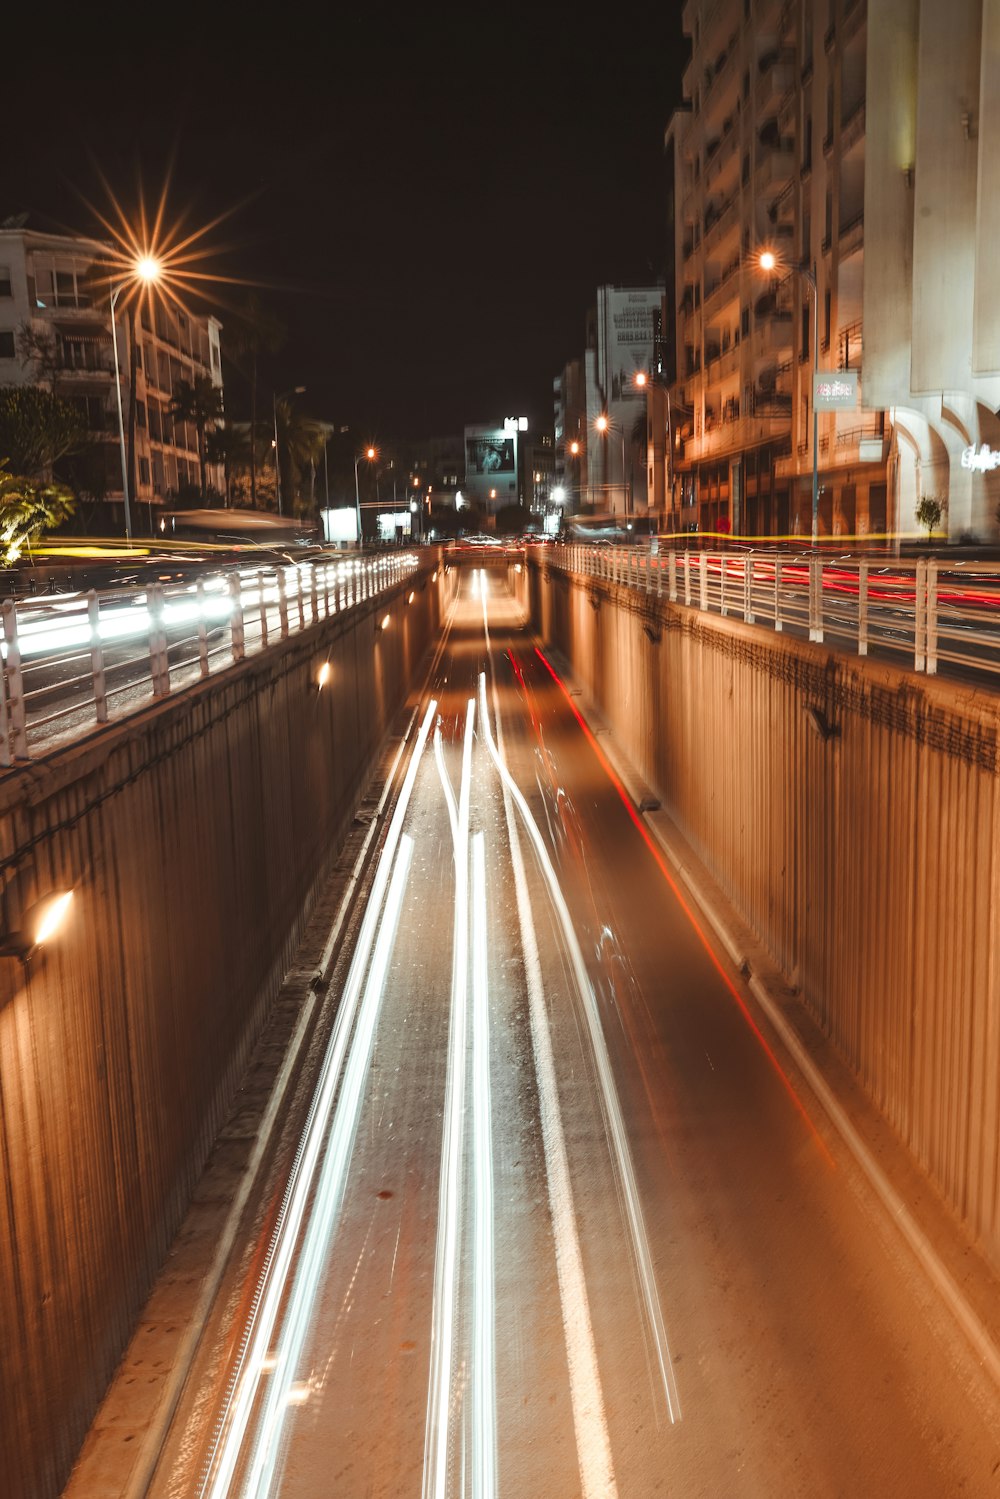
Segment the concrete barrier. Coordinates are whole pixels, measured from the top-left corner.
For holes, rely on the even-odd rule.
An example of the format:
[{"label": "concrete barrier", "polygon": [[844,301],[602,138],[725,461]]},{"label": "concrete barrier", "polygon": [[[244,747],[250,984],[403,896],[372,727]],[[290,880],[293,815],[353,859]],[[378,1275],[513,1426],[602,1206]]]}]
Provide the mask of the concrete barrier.
[{"label": "concrete barrier", "polygon": [[[149,710],[0,778],[0,860],[3,926],[14,930],[26,904],[54,889],[74,887],[73,914],[65,934],[25,970],[16,959],[0,960],[0,1132],[5,1190],[0,1216],[0,1460],[4,1493],[26,1499],[58,1494],[181,1218],[309,914],[373,771],[387,732],[438,629],[448,581],[430,576],[432,564],[392,593],[334,617]],[[320,691],[316,678],[327,661],[330,677]]]},{"label": "concrete barrier", "polygon": [[826,649],[536,563],[529,570],[528,591],[535,629],[562,653],[626,751],[739,912],[800,991],[803,1001],[998,1270],[1000,1266],[1000,1010],[998,1006],[998,701],[995,695]]}]

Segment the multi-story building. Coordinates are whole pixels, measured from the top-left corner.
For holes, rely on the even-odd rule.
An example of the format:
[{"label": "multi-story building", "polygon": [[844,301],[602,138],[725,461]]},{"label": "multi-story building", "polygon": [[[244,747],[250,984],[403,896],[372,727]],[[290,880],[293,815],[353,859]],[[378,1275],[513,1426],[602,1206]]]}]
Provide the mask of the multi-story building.
[{"label": "multi-story building", "polygon": [[664,287],[661,283],[651,286],[605,286],[597,288],[596,302],[587,313],[586,344],[583,359],[570,362],[553,384],[558,482],[565,487],[569,508],[585,507],[610,514],[644,516],[648,508],[647,468],[648,436],[645,409],[646,392],[658,357]]},{"label": "multi-story building", "polygon": [[[36,232],[23,221],[8,221],[0,227],[0,384],[43,383],[78,408],[94,441],[78,461],[71,478],[84,495],[105,507],[104,519],[117,530],[121,530],[123,496],[114,369],[110,300],[93,294],[94,269],[108,254],[110,246],[89,238]],[[133,528],[152,531],[156,526],[156,508],[198,488],[200,481],[197,435],[193,424],[171,418],[169,413],[176,384],[204,375],[222,390],[219,320],[186,313],[156,295],[144,299],[134,321],[136,349],[134,496],[130,494]],[[129,420],[132,319],[123,312],[124,297],[118,303],[117,330],[122,407],[126,426]],[[210,464],[206,481],[220,493],[225,482],[221,468]]]},{"label": "multi-story building", "polygon": [[866,108],[864,322],[864,390],[868,401],[891,409],[890,507],[904,529],[912,527],[915,507],[926,497],[945,505],[950,539],[996,540],[1000,499],[1000,200],[1000,69],[1000,0],[876,0],[868,14],[869,93]]},{"label": "multi-story building", "polygon": [[[865,195],[867,0],[687,0],[682,21],[693,51],[683,79],[686,104],[667,127],[666,144],[676,163],[674,232],[677,382],[672,393],[676,416],[667,523],[675,528],[765,535],[810,534],[815,463],[820,535],[883,533],[887,523],[887,465],[893,430],[884,410],[872,408],[862,373],[865,278]],[[853,409],[816,412],[814,451],[813,372],[854,371],[860,390]],[[760,268],[764,251],[774,257],[773,270]]]}]

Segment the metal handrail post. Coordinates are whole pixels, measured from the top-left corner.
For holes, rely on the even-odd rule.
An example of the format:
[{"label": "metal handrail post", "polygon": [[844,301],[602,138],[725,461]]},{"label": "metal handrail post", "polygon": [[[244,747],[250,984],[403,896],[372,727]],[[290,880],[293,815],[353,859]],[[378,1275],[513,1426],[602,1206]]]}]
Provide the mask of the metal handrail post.
[{"label": "metal handrail post", "polygon": [[916,672],[924,671],[926,663],[926,561],[922,559],[917,562],[915,576],[914,621],[914,665]]},{"label": "metal handrail post", "polygon": [[96,591],[92,589],[87,592],[87,604],[91,643],[91,664],[96,722],[105,724],[108,720],[108,710],[103,650],[100,633],[100,623],[99,604]]},{"label": "metal handrail post", "polygon": [[28,759],[26,720],[26,710],[18,635],[16,608],[14,600],[7,600],[2,606],[4,636],[7,649],[6,662],[7,693],[13,744],[14,757],[18,759]]}]

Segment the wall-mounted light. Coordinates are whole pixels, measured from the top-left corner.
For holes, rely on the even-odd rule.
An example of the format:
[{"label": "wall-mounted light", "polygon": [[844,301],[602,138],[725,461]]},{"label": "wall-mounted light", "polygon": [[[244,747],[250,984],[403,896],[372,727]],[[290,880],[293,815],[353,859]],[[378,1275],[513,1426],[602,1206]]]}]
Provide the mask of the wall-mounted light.
[{"label": "wall-mounted light", "polygon": [[315,682],[316,690],[321,691],[329,682],[332,675],[332,667],[330,661],[326,660],[320,666],[316,676]]},{"label": "wall-mounted light", "polygon": [[376,634],[389,628],[391,621],[390,615],[386,614],[380,621],[377,627]]},{"label": "wall-mounted light", "polygon": [[437,570],[435,570],[432,575],[431,580],[433,582],[435,582],[437,578]]},{"label": "wall-mounted light", "polygon": [[415,596],[415,592],[411,591],[408,596],[407,601],[408,605],[413,603]]},{"label": "wall-mounted light", "polygon": [[0,956],[14,956],[26,963],[35,950],[51,940],[66,919],[73,897],[73,891],[59,891],[48,895],[33,905],[25,912],[22,927],[16,931],[0,935]]}]

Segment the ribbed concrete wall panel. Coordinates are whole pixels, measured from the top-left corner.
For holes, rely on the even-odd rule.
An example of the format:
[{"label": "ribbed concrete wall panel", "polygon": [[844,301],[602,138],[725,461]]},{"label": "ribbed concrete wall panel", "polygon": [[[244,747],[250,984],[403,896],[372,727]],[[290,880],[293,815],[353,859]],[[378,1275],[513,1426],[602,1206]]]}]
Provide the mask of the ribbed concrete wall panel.
[{"label": "ribbed concrete wall panel", "polygon": [[[57,1495],[172,1239],[295,949],[314,896],[340,848],[388,727],[439,624],[439,584],[409,584],[392,602],[393,629],[377,633],[370,605],[338,615],[152,710],[0,779],[0,859],[5,923],[15,926],[25,905],[52,889],[75,886],[75,913],[65,936],[25,973],[15,960],[0,963],[0,1145],[5,1193],[0,1209],[0,1469],[4,1494],[23,1499]],[[314,687],[318,665],[328,657],[334,672],[322,693]]]},{"label": "ribbed concrete wall panel", "polygon": [[622,744],[737,909],[801,993],[803,1001],[895,1129],[1000,1268],[998,1189],[1000,1118],[1000,995],[998,991],[998,711],[995,697],[756,629],[737,621],[674,606],[613,585],[533,567],[530,580],[534,621],[542,637],[561,650]]}]

